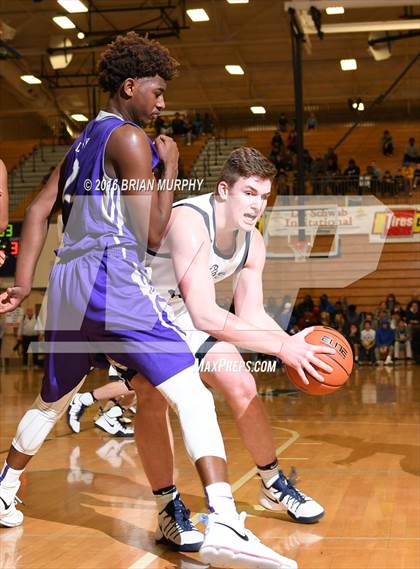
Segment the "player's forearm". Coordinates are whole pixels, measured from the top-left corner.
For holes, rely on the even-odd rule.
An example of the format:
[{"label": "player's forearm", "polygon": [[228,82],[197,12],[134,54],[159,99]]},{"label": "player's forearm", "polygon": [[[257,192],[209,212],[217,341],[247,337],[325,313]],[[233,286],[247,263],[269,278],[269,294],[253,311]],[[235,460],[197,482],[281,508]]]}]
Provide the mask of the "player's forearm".
[{"label": "player's forearm", "polygon": [[193,318],[194,325],[200,330],[205,331],[219,340],[231,343],[248,350],[275,356],[279,358],[284,340],[288,336],[284,331],[279,328],[275,330],[264,330],[260,329],[254,325],[246,322],[235,315],[217,306],[217,310],[213,308],[195,317],[191,314]]},{"label": "player's forearm", "polygon": [[263,309],[261,310],[256,310],[255,313],[240,313],[236,315],[246,322],[261,330],[266,331],[276,331],[282,333],[285,338],[289,336],[269,314]]},{"label": "player's forearm", "polygon": [[20,241],[20,248],[17,260],[15,279],[15,284],[22,287],[29,293],[32,286],[33,277],[38,259],[40,255],[47,236],[48,226],[48,222],[47,218],[39,213],[36,208],[29,207],[26,213],[22,229],[22,233]]}]

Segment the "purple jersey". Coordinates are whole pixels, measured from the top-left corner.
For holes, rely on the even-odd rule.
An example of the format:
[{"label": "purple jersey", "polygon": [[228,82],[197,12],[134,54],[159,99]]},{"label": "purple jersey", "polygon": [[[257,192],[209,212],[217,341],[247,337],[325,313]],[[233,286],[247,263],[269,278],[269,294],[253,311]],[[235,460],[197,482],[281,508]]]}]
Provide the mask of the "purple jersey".
[{"label": "purple jersey", "polygon": [[[70,149],[66,157],[64,167],[63,218],[64,228],[63,245],[56,254],[63,260],[80,256],[90,251],[103,251],[108,248],[117,247],[126,250],[136,251],[140,260],[144,258],[144,244],[140,244],[134,233],[122,196],[118,179],[109,177],[105,171],[104,162],[106,145],[113,131],[124,124],[130,124],[138,128],[139,126],[116,115],[101,111],[95,119],[89,123]],[[156,149],[152,141],[148,138],[152,154],[152,170],[157,166],[159,159]]]}]

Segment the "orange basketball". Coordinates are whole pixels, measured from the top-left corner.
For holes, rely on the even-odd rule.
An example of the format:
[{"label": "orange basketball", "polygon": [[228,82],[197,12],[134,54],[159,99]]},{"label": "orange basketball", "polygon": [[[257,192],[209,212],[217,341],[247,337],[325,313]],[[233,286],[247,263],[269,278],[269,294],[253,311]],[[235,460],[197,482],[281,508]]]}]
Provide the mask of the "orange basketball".
[{"label": "orange basketball", "polygon": [[305,337],[307,343],[320,345],[325,344],[336,349],[336,354],[332,355],[328,354],[317,354],[317,357],[332,367],[333,369],[332,373],[328,373],[318,369],[325,380],[323,384],[307,372],[305,374],[309,381],[308,385],[304,384],[296,370],[286,365],[286,371],[289,378],[295,386],[306,393],[313,395],[321,395],[333,393],[345,384],[352,371],[353,365],[353,355],[351,347],[347,340],[337,331],[331,328],[322,326],[316,326],[314,330]]}]

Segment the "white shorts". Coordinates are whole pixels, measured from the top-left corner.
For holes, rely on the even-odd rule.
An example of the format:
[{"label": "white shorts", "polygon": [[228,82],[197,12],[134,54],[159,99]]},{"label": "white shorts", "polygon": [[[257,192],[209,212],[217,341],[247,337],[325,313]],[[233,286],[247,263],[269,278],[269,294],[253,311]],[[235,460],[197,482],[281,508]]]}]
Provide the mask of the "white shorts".
[{"label": "white shorts", "polygon": [[[188,312],[184,312],[177,316],[171,316],[173,323],[180,328],[185,335],[185,340],[193,355],[196,355],[200,347],[212,338],[208,333],[196,329]],[[203,347],[203,353],[207,353],[214,341]]]}]

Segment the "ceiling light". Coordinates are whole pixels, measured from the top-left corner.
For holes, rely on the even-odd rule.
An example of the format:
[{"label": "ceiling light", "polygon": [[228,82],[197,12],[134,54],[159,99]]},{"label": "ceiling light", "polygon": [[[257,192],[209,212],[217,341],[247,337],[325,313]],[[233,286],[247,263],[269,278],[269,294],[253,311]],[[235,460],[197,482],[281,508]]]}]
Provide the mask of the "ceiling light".
[{"label": "ceiling light", "polygon": [[266,111],[265,107],[261,106],[251,106],[250,109],[253,114],[265,114],[266,112]]},{"label": "ceiling light", "polygon": [[249,2],[249,0],[228,0],[226,1],[230,4],[245,4]]},{"label": "ceiling light", "polygon": [[244,75],[244,71],[242,67],[239,65],[225,65],[225,68],[228,73],[232,75]]},{"label": "ceiling light", "polygon": [[357,63],[356,59],[341,59],[340,62],[341,69],[344,71],[356,70],[357,68]]},{"label": "ceiling light", "polygon": [[43,82],[38,78],[33,75],[23,75],[19,78],[23,81],[29,84],[39,84]]},{"label": "ceiling light", "polygon": [[71,117],[74,120],[78,122],[88,122],[89,119],[83,114],[79,114],[75,113],[77,114],[72,114]]},{"label": "ceiling light", "polygon": [[70,13],[79,13],[88,12],[88,7],[79,0],[57,0],[58,4],[60,4],[64,9]]},{"label": "ceiling light", "polygon": [[332,6],[326,8],[326,12],[329,16],[330,15],[344,14],[345,10],[344,11],[344,7],[340,6]]},{"label": "ceiling light", "polygon": [[76,27],[74,23],[66,16],[55,16],[54,18],[53,16],[53,21],[60,27],[63,29],[72,29]]},{"label": "ceiling light", "polygon": [[209,21],[209,17],[207,13],[204,9],[200,8],[198,9],[191,9],[187,10],[187,14],[192,21],[194,22],[198,22]]},{"label": "ceiling light", "polygon": [[85,38],[85,34],[81,31],[80,30],[77,34],[77,38],[81,40]]}]

